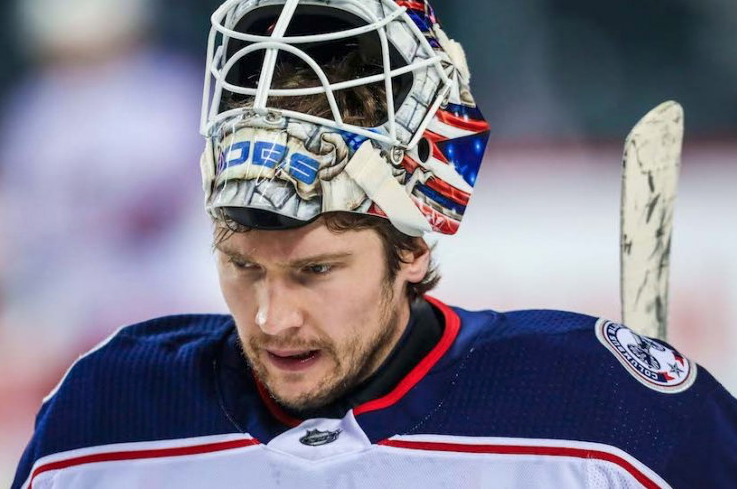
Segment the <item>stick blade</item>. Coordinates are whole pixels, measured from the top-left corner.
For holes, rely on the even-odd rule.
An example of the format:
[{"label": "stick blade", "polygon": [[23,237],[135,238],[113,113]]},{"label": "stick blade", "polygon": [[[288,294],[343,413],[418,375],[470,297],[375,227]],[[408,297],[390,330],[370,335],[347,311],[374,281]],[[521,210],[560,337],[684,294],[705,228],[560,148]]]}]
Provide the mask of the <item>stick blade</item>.
[{"label": "stick blade", "polygon": [[665,339],[667,328],[669,258],[674,204],[680,167],[683,135],[683,109],[677,102],[668,101],[654,108],[637,123],[628,136],[625,143],[623,162],[620,251],[621,267],[621,281],[622,321],[640,334]]}]

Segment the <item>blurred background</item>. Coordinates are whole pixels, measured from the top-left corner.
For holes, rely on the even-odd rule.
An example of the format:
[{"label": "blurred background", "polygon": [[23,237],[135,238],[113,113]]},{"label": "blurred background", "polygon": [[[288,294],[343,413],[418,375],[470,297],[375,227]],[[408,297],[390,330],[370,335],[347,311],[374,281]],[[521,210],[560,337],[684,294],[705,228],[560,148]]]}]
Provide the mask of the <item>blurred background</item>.
[{"label": "blurred background", "polygon": [[[457,237],[438,239],[438,256],[444,278],[435,296],[468,308],[564,308],[619,320],[618,253],[620,163],[623,140],[632,125],[654,105],[673,98],[685,106],[687,129],[672,252],[670,342],[710,370],[737,395],[737,301],[737,4],[732,0],[626,0],[605,4],[580,0],[436,0],[433,4],[447,32],[465,45],[472,70],[474,94],[492,126],[492,136],[471,206]],[[210,242],[210,225],[202,209],[198,162],[203,143],[197,132],[209,14],[220,3],[215,0],[8,0],[0,13],[0,293],[0,484],[7,487],[32,428],[37,407],[73,360],[122,325],[172,313],[226,311],[218,290]]]}]

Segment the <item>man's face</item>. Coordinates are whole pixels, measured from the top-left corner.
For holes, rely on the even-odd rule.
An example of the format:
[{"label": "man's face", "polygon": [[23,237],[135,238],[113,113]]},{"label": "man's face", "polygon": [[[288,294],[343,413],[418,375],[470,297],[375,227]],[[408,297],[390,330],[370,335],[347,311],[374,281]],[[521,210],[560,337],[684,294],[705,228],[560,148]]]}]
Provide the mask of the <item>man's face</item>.
[{"label": "man's face", "polygon": [[364,230],[333,233],[318,219],[310,225],[293,230],[271,231],[252,230],[244,233],[235,233],[217,245],[220,283],[227,304],[235,320],[239,336],[247,358],[257,376],[275,398],[284,405],[296,410],[315,408],[334,400],[373,372],[386,357],[403,332],[408,320],[409,310],[404,288],[407,281],[421,280],[427,267],[427,256],[413,257],[410,264],[403,265],[394,280],[389,280],[381,239],[374,230]]}]

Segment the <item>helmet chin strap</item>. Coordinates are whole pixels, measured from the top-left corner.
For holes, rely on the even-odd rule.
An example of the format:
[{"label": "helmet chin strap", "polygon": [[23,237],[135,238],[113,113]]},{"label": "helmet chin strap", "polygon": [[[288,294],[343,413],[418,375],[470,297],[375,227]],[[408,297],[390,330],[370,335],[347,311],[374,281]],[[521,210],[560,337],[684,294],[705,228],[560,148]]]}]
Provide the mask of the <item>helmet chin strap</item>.
[{"label": "helmet chin strap", "polygon": [[200,160],[200,165],[202,184],[205,195],[205,203],[206,207],[212,193],[214,180],[215,180],[215,165],[213,151],[213,147],[211,139],[207,137],[205,150],[204,150]]},{"label": "helmet chin strap", "polygon": [[410,236],[422,237],[424,233],[433,231],[426,218],[414,203],[410,196],[392,174],[389,166],[378,150],[374,148],[370,141],[365,141],[355,153],[345,168],[346,173],[358,184],[372,201],[378,205],[395,227],[402,232]]}]

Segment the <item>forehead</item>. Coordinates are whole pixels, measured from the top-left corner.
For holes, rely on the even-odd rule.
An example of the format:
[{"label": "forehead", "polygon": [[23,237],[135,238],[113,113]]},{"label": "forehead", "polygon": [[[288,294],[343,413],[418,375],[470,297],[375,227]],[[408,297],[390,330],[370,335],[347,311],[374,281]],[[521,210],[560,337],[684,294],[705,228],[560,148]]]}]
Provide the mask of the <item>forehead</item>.
[{"label": "forehead", "polygon": [[289,261],[310,256],[345,253],[350,253],[354,255],[371,255],[372,251],[380,249],[381,243],[378,235],[373,229],[350,230],[338,232],[331,231],[321,219],[308,225],[298,228],[286,230],[259,230],[253,229],[246,232],[230,233],[228,237],[215,245],[218,249],[226,253],[245,255],[253,259],[268,261]]}]

